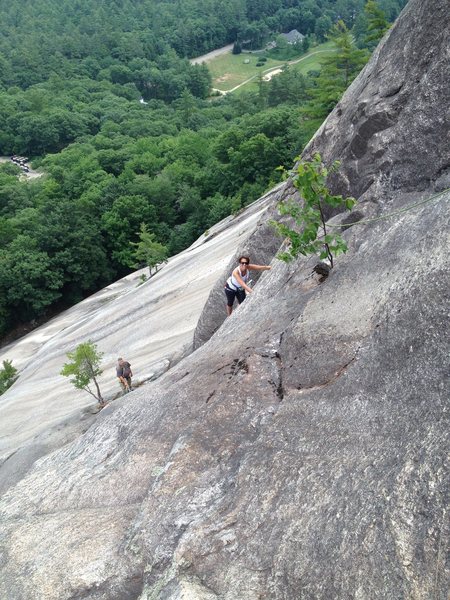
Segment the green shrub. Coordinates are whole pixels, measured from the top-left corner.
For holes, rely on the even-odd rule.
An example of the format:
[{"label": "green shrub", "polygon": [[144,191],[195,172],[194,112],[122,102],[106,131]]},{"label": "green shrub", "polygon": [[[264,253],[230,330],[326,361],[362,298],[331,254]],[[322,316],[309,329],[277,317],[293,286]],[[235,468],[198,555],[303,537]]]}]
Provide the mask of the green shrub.
[{"label": "green shrub", "polygon": [[12,361],[4,360],[3,363],[3,367],[0,371],[0,395],[2,395],[8,388],[12,386],[17,379],[17,369],[12,366]]}]

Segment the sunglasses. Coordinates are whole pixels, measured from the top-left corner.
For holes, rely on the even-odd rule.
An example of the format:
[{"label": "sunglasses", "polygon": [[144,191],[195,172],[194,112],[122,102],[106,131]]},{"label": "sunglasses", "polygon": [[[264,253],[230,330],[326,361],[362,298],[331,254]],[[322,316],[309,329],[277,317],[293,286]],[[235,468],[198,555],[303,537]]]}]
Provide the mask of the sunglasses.
[{"label": "sunglasses", "polygon": [[249,265],[249,263],[247,262],[240,262],[241,265]]}]

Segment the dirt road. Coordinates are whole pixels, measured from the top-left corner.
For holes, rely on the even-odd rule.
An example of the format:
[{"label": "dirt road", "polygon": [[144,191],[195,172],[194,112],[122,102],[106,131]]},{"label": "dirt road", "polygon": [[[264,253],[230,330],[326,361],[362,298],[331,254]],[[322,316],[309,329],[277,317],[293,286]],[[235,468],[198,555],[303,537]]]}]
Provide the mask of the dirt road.
[{"label": "dirt road", "polygon": [[228,45],[210,52],[204,55],[194,58],[190,59],[190,64],[200,64],[204,62],[208,62],[218,56],[226,53],[231,51],[233,47],[233,43]]}]

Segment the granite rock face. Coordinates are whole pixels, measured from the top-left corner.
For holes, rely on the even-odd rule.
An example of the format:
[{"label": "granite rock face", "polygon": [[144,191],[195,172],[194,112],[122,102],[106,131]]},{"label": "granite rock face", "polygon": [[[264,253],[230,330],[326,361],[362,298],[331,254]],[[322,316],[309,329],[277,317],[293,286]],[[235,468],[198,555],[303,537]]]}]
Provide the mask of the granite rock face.
[{"label": "granite rock face", "polygon": [[[392,30],[306,151],[344,162],[334,188],[358,196],[360,221],[344,231],[350,248],[323,282],[313,271],[314,259],[301,259],[289,265],[273,260],[273,270],[262,274],[254,292],[208,340],[222,317],[202,320],[197,331],[199,348],[166,372],[161,378],[129,395],[128,403],[102,410],[93,426],[71,443],[40,459],[1,499],[1,530],[0,597],[15,599],[166,600],[301,600],[446,599],[449,585],[446,555],[449,540],[448,507],[448,306],[449,190],[433,198],[450,169],[450,158],[444,114],[448,103],[448,4],[445,0],[411,1]],[[269,260],[256,243],[245,246],[261,263]],[[347,217],[338,214],[331,221],[335,226]]]},{"label": "granite rock face", "polygon": [[343,162],[337,186],[359,198],[370,187],[378,202],[382,202],[391,190],[414,191],[427,190],[450,173],[448,142],[449,127],[448,114],[449,93],[448,78],[449,46],[448,4],[444,1],[418,2],[413,0],[408,3],[401,16],[374,53],[369,63],[353,84],[310,144],[308,152],[321,151],[326,162],[336,158]]},{"label": "granite rock face", "polygon": [[[192,351],[194,332],[208,295],[233,255],[238,244],[242,244],[257,227],[272,200],[270,195],[255,202],[242,214],[223,220],[199,238],[190,248],[171,258],[157,273],[143,283],[141,277],[148,275],[148,269],[137,271],[103,289],[9,346],[0,348],[0,361],[10,359],[19,370],[19,379],[0,398],[0,493],[9,486],[14,478],[24,473],[29,464],[85,429],[89,419],[89,413],[96,412],[92,397],[75,389],[68,379],[61,376],[60,372],[67,359],[67,352],[89,339],[96,343],[103,356],[101,364],[103,374],[98,378],[104,400],[113,401],[121,394],[115,374],[115,365],[118,356],[126,356],[132,364],[135,388],[155,379]],[[220,300],[220,313],[225,314],[225,298]],[[5,478],[5,469],[10,472]]]},{"label": "granite rock face", "polygon": [[[193,344],[194,350],[210,339],[226,319],[226,312],[225,308],[226,300],[224,289],[225,282],[237,265],[239,257],[243,255],[249,256],[252,263],[262,265],[270,264],[280,245],[280,238],[274,235],[274,229],[270,222],[279,218],[277,207],[278,202],[286,195],[286,185],[283,183],[261,199],[268,197],[270,204],[261,216],[256,226],[249,236],[238,245],[234,254],[224,272],[223,277],[219,279],[213,287],[203,309],[194,332]],[[256,285],[262,273],[261,271],[251,271],[251,288]],[[234,310],[237,308],[237,302],[235,302]]]}]

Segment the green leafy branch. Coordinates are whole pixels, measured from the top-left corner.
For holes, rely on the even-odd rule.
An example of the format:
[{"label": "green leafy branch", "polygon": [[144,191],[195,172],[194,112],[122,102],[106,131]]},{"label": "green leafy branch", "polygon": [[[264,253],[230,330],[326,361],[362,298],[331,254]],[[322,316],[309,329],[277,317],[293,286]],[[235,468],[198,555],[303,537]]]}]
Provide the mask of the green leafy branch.
[{"label": "green leafy branch", "polygon": [[328,170],[323,163],[320,154],[316,153],[311,161],[299,161],[291,175],[293,184],[297,189],[302,199],[301,203],[294,200],[282,201],[278,206],[280,215],[291,216],[299,228],[293,229],[284,223],[272,221],[277,233],[289,240],[289,249],[278,254],[278,258],[286,262],[291,261],[299,255],[309,255],[318,254],[320,259],[328,259],[332,268],[334,264],[334,257],[346,252],[348,248],[346,242],[338,232],[328,230],[326,222],[324,209],[325,205],[335,208],[342,207],[351,210],[357,201],[351,197],[344,198],[340,195],[332,195],[327,186],[327,178],[329,174],[338,170],[340,165],[339,161],[335,161]]}]

